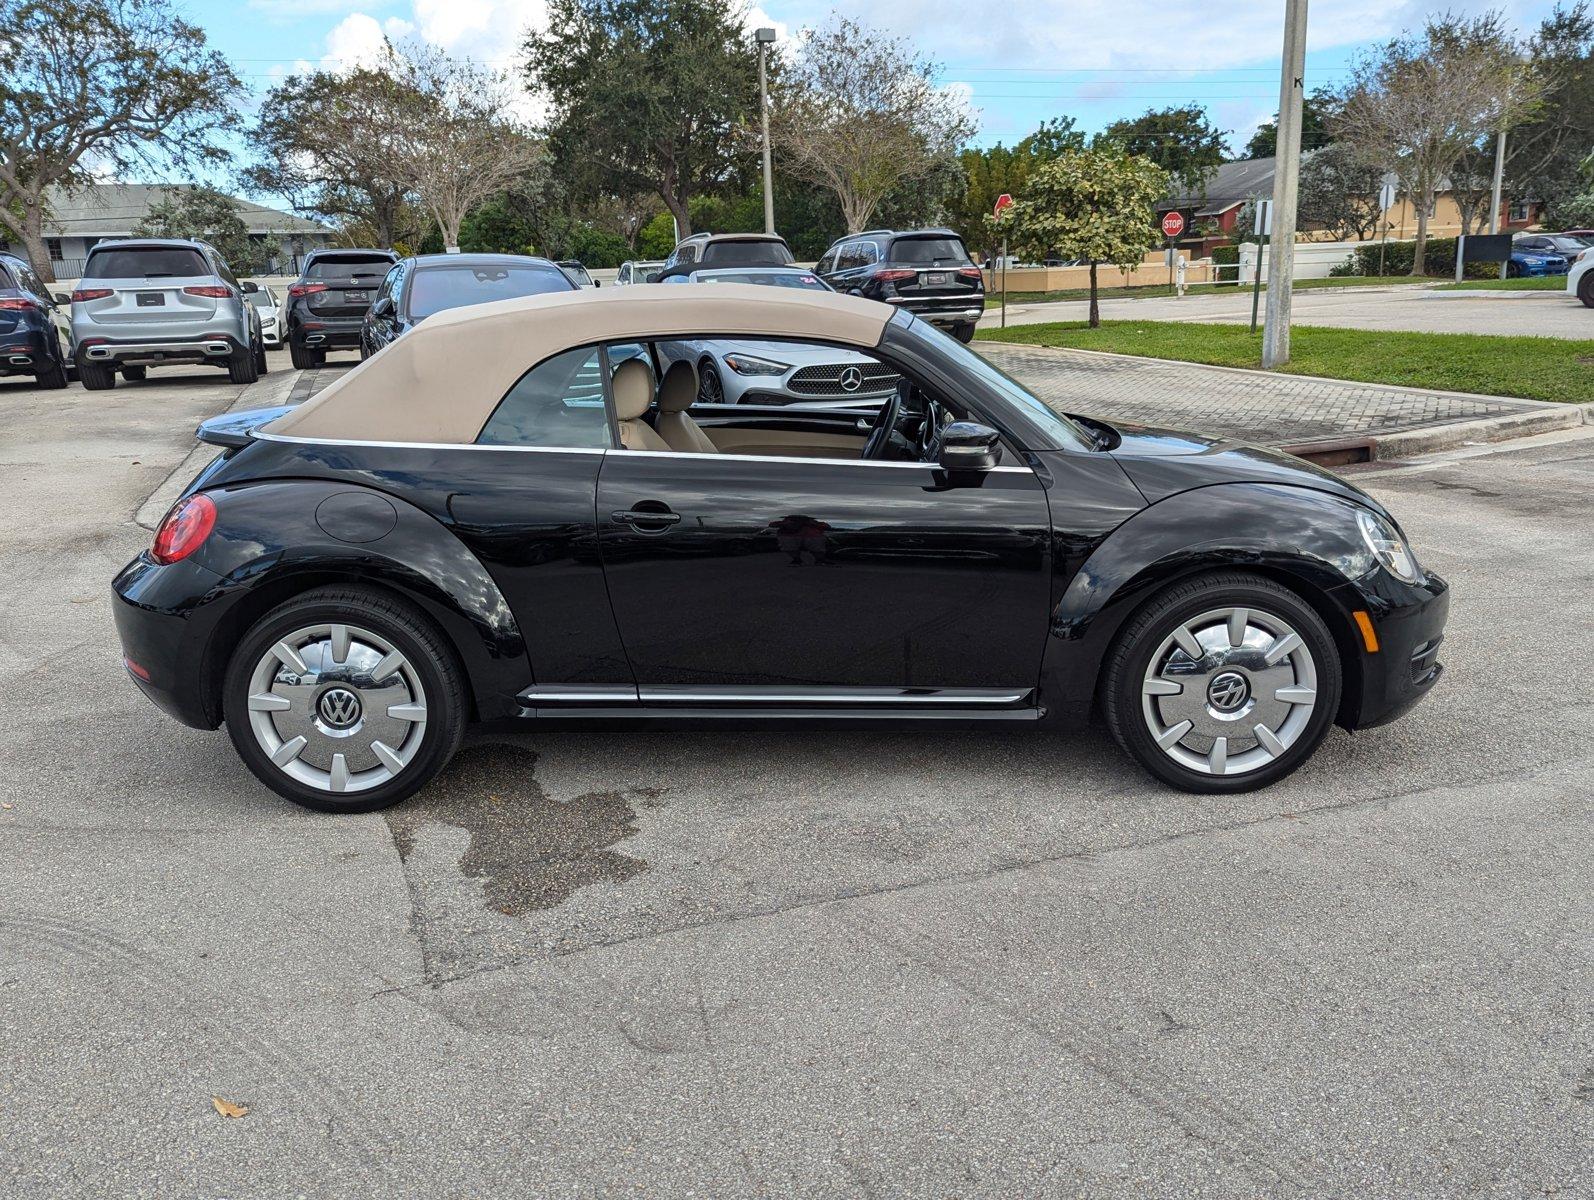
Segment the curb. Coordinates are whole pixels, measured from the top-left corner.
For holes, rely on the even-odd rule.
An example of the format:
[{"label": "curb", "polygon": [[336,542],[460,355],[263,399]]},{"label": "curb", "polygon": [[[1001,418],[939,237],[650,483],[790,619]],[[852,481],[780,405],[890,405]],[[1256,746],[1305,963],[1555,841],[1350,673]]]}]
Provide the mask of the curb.
[{"label": "curb", "polygon": [[1426,428],[1396,432],[1371,439],[1373,461],[1407,458],[1453,449],[1469,444],[1504,441],[1578,427],[1594,421],[1594,405],[1567,404],[1558,406],[1560,411],[1535,411],[1482,418]]}]

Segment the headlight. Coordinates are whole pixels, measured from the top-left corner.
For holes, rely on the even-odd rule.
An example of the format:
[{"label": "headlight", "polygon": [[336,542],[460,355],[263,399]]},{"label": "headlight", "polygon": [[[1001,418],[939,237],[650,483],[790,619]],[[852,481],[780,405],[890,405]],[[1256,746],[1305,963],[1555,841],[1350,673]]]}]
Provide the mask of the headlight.
[{"label": "headlight", "polygon": [[1379,563],[1399,579],[1413,584],[1421,582],[1422,573],[1411,550],[1398,530],[1387,520],[1367,509],[1358,509],[1356,515],[1358,527],[1367,546]]},{"label": "headlight", "polygon": [[730,353],[723,356],[724,362],[738,374],[746,376],[780,376],[790,369],[788,364],[741,354]]}]

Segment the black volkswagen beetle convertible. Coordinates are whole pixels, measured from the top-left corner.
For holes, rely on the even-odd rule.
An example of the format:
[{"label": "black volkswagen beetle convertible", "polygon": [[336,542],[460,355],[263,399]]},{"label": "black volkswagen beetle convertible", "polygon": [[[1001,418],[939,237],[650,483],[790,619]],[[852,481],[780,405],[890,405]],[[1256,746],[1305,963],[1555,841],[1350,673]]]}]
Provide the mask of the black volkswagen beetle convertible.
[{"label": "black volkswagen beetle convertible", "polygon": [[[706,723],[1076,728],[1099,712],[1124,750],[1159,779],[1190,792],[1235,792],[1273,783],[1310,757],[1331,724],[1360,729],[1396,718],[1436,683],[1448,585],[1421,569],[1391,515],[1358,488],[1292,458],[1210,439],[1059,415],[977,355],[909,314],[856,298],[728,284],[698,289],[602,289],[515,299],[439,313],[298,407],[226,415],[199,430],[223,451],[190,485],[143,552],[116,577],[116,617],[129,674],[154,702],[187,725],[226,728],[243,760],[272,789],[314,809],[368,812],[409,796],[448,763],[469,723],[506,720],[608,727]],[[746,370],[786,374],[779,346],[840,348],[871,357],[898,382],[889,399],[855,409],[700,405],[692,362],[669,360],[660,344],[719,339],[762,343]]]}]

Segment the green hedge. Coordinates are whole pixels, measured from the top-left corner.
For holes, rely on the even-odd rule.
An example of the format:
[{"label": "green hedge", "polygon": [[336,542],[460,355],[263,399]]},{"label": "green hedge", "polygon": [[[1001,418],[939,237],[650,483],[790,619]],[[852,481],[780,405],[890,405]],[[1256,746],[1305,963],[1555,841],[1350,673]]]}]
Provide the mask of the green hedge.
[{"label": "green hedge", "polygon": [[[1238,264],[1240,256],[1240,246],[1231,244],[1214,247],[1210,254],[1214,265],[1233,265]],[[1216,282],[1216,286],[1238,286],[1238,272],[1224,272]]]},{"label": "green hedge", "polygon": [[[1454,279],[1458,238],[1430,238],[1426,244],[1424,276]],[[1334,275],[1372,276],[1379,274],[1380,244],[1376,241],[1362,244],[1353,251],[1351,261],[1347,266],[1335,268]],[[1386,275],[1410,274],[1414,265],[1415,241],[1390,241],[1385,246],[1382,273]],[[1490,278],[1498,277],[1498,265],[1490,263],[1469,263],[1466,267],[1467,277]]]}]

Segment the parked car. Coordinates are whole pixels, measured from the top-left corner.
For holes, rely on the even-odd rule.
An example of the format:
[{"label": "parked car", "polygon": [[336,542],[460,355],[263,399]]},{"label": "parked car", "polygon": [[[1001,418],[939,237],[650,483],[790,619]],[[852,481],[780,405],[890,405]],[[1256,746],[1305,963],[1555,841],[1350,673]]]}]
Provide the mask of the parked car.
[{"label": "parked car", "polygon": [[615,285],[620,286],[652,282],[649,276],[661,270],[664,265],[663,261],[645,260],[628,260],[619,266]]},{"label": "parked car", "polygon": [[280,349],[282,342],[282,331],[280,323],[283,315],[277,293],[268,285],[262,285],[246,280],[243,284],[245,298],[256,310],[259,315],[263,342],[268,349]]},{"label": "parked car", "polygon": [[434,254],[403,259],[385,275],[362,326],[360,349],[362,359],[378,351],[429,317],[446,310],[515,297],[580,290],[565,271],[549,260],[525,256],[490,254]]},{"label": "parked car", "polygon": [[14,255],[0,252],[0,376],[32,375],[41,389],[66,388],[70,375],[75,374],[69,295],[51,292],[26,260]]},{"label": "parked car", "polygon": [[835,289],[898,306],[948,330],[962,342],[970,342],[985,305],[983,272],[973,263],[960,237],[949,229],[898,231],[879,229],[838,239],[823,255],[814,269]]},{"label": "parked car", "polygon": [[178,364],[203,364],[226,368],[233,383],[253,383],[267,368],[259,314],[244,298],[241,285],[219,253],[205,242],[160,238],[101,241],[91,249],[71,298],[73,339],[79,376],[88,391],[114,388],[118,371],[129,382],[145,379],[148,367]]},{"label": "parked car", "polygon": [[1568,271],[1569,259],[1561,253],[1549,250],[1529,249],[1514,242],[1507,266],[1507,276],[1513,278],[1562,275]]},{"label": "parked car", "polygon": [[1519,235],[1513,242],[1513,249],[1534,253],[1563,256],[1569,261],[1573,260],[1584,250],[1594,244],[1594,238],[1565,233]]},{"label": "parked car", "polygon": [[721,234],[700,233],[692,235],[679,242],[658,273],[660,282],[673,275],[684,275],[703,267],[770,266],[786,266],[794,263],[795,259],[787,243],[779,235],[755,233]]},{"label": "parked car", "polygon": [[399,256],[391,250],[365,249],[313,250],[304,261],[299,279],[289,287],[285,334],[294,368],[303,369],[324,365],[328,351],[339,349],[357,349],[361,343],[361,329],[378,287]]},{"label": "parked car", "polygon": [[600,286],[583,264],[575,260],[559,260],[555,265],[567,275],[578,287],[587,288],[594,288]]},{"label": "parked car", "polygon": [[693,270],[689,273],[672,275],[663,281],[672,284],[709,283],[740,283],[761,286],[775,286],[833,293],[834,289],[811,271],[797,267],[724,267]]},{"label": "parked car", "polygon": [[[325,391],[295,407],[226,414],[202,424],[199,437],[221,448],[114,582],[115,616],[128,673],[143,693],[181,722],[207,730],[224,723],[242,760],[271,789],[310,808],[357,813],[393,805],[433,778],[460,745],[468,720],[649,729],[663,723],[714,724],[1075,730],[1099,709],[1122,749],[1163,782],[1193,792],[1251,791],[1284,777],[1312,756],[1332,724],[1362,729],[1396,719],[1437,683],[1449,588],[1420,565],[1391,514],[1352,483],[1291,457],[1217,439],[1062,415],[984,360],[906,312],[859,298],[731,285],[565,292],[440,313]],[[876,413],[698,407],[691,363],[663,364],[652,342],[660,329],[757,341],[803,341],[869,355],[903,380]]]},{"label": "parked car", "polygon": [[1594,247],[1582,252],[1569,269],[1567,280],[1567,288],[1568,294],[1575,297],[1588,307],[1594,308]]}]

